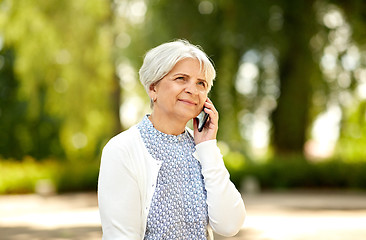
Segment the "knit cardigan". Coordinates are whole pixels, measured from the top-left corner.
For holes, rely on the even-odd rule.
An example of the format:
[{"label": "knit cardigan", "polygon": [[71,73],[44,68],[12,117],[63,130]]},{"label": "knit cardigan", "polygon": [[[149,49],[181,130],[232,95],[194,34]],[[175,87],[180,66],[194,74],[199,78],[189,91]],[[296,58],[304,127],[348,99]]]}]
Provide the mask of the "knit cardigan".
[{"label": "knit cardigan", "polygon": [[[148,152],[144,144],[136,125],[112,138],[103,149],[98,182],[98,201],[103,233],[103,240],[143,240],[145,233],[148,213],[155,189],[158,173],[162,162],[154,159]],[[240,194],[230,180],[228,171],[225,167],[220,151],[216,144],[216,140],[209,140],[196,145],[196,150],[193,155],[201,163],[207,197],[209,221],[208,232],[209,230],[209,240],[213,239],[212,230],[221,235],[226,236],[233,236],[239,231],[243,224],[246,214],[245,206]]]}]

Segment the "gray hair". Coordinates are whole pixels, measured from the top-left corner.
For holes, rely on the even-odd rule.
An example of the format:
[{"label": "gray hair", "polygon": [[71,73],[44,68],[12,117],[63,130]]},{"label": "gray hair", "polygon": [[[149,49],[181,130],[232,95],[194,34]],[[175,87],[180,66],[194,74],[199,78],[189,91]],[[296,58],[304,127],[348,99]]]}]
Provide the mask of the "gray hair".
[{"label": "gray hair", "polygon": [[179,61],[188,58],[193,58],[198,59],[201,68],[209,85],[208,89],[210,90],[213,84],[213,80],[214,80],[216,76],[216,72],[209,58],[203,51],[199,46],[192,45],[192,44],[185,40],[176,40],[176,41],[164,43],[148,51],[145,56],[143,63],[139,71],[140,80],[144,87],[147,92],[149,91],[149,87],[153,84],[157,83],[168,74]]}]

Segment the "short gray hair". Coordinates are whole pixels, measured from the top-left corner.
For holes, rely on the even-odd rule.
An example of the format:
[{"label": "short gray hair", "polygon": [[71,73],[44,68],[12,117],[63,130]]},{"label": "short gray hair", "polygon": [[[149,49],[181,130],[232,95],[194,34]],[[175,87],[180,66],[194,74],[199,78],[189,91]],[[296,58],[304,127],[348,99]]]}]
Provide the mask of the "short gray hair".
[{"label": "short gray hair", "polygon": [[210,90],[213,84],[213,80],[214,80],[216,76],[216,72],[213,65],[208,57],[199,46],[192,45],[192,44],[185,40],[176,40],[176,41],[164,43],[148,51],[145,56],[143,63],[139,71],[140,80],[148,93],[150,85],[156,83],[166,76],[180,60],[187,58],[191,58],[198,59],[201,68],[209,85],[208,89]]}]

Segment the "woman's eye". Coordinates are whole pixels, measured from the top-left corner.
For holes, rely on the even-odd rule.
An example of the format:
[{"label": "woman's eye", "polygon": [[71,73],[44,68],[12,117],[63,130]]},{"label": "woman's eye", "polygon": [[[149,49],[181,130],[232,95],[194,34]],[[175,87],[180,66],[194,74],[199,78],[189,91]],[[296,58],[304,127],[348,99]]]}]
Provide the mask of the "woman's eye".
[{"label": "woman's eye", "polygon": [[181,77],[177,77],[176,80],[180,80],[184,81],[185,79],[183,76]]},{"label": "woman's eye", "polygon": [[206,83],[204,81],[200,81],[199,83],[198,81],[198,84],[204,87],[206,87]]}]

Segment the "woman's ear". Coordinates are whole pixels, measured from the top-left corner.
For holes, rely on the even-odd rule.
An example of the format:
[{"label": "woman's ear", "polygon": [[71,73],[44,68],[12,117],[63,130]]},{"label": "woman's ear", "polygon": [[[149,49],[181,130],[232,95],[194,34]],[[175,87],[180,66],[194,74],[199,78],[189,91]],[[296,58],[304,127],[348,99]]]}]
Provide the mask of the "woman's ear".
[{"label": "woman's ear", "polygon": [[156,84],[154,83],[149,86],[149,90],[148,94],[151,100],[154,101],[155,101],[156,97]]},{"label": "woman's ear", "polygon": [[152,83],[149,87],[149,91],[156,91],[156,83]]}]

